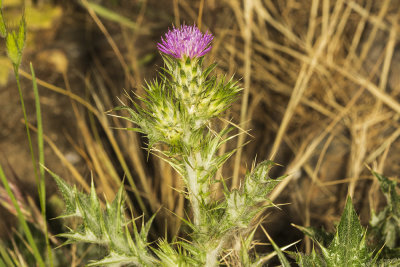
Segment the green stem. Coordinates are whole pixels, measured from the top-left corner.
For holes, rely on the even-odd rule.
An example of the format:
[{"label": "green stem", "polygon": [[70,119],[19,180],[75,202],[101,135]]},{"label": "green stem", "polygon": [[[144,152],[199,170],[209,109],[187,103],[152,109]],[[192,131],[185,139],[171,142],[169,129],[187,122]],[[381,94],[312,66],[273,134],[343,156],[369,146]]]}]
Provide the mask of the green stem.
[{"label": "green stem", "polygon": [[198,178],[196,172],[195,165],[196,163],[192,156],[188,156],[190,157],[187,157],[188,162],[185,165],[187,177],[186,178],[187,182],[187,186],[189,190],[189,198],[191,202],[193,211],[193,219],[194,223],[197,227],[200,226],[201,220],[201,213],[199,200],[200,198],[200,190],[198,182]]},{"label": "green stem", "polygon": [[31,247],[33,251],[33,254],[36,260],[38,265],[41,267],[45,267],[45,265],[34,240],[28,225],[13,193],[11,190],[9,185],[2,168],[0,164],[0,178],[17,212],[17,216],[20,223],[27,238],[28,242]]},{"label": "green stem", "polygon": [[2,242],[0,242],[0,260],[3,260],[1,261],[0,262],[0,267],[7,266],[11,267],[15,267],[15,265],[14,263],[8,254],[8,253],[4,247]]},{"label": "green stem", "polygon": [[[32,141],[31,139],[28,121],[25,106],[21,88],[18,70],[17,66],[14,65],[14,72],[16,79],[18,89],[19,93],[21,106],[23,112],[25,127],[26,125],[26,129],[31,157],[31,158],[34,169],[35,180],[37,185],[41,184],[40,183],[37,171],[36,161],[33,149]],[[41,200],[41,190],[39,190],[39,197]]]},{"label": "green stem", "polygon": [[50,266],[53,266],[53,260],[51,248],[49,240],[48,229],[46,215],[46,187],[45,183],[44,156],[43,128],[41,112],[39,95],[34,69],[32,63],[30,63],[30,68],[32,75],[32,81],[34,94],[35,98],[35,102],[37,122],[38,146],[39,158],[39,162],[40,182],[38,185],[38,190],[40,198],[41,213],[43,218],[45,238],[46,242],[47,251],[49,258]]},{"label": "green stem", "polygon": [[[207,251],[206,258],[205,266],[208,267],[213,267],[218,265],[218,258],[219,254],[224,242],[222,241],[224,240],[219,240],[218,243],[217,247],[210,249]],[[214,241],[213,243],[215,243]]]}]

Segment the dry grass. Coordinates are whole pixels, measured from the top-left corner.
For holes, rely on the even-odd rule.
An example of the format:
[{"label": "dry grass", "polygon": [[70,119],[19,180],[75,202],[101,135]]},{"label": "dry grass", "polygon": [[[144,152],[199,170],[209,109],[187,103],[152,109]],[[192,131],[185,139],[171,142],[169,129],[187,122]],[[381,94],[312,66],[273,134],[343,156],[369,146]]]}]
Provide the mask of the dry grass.
[{"label": "dry grass", "polygon": [[[254,0],[250,1],[224,1],[224,5],[229,6],[235,20],[223,27],[231,29],[227,35],[222,28],[216,34],[224,34],[225,40],[236,39],[234,46],[229,41],[218,47],[218,54],[226,60],[224,66],[227,70],[231,61],[230,55],[234,53],[239,75],[243,77],[245,90],[242,100],[240,122],[245,129],[251,128],[256,137],[243,154],[237,153],[233,174],[233,184],[237,186],[238,162],[249,165],[252,159],[251,155],[258,154],[259,159],[267,157],[284,165],[289,177],[276,188],[271,197],[274,200],[280,197],[291,202],[291,216],[305,226],[319,224],[332,225],[332,218],[337,218],[347,194],[352,196],[363,215],[369,212],[369,207],[379,207],[378,189],[376,181],[371,182],[371,176],[366,165],[389,175],[398,175],[396,166],[386,164],[389,157],[398,157],[399,151],[396,142],[399,135],[397,120],[400,106],[398,100],[400,87],[396,76],[400,66],[399,62],[400,52],[396,45],[399,41],[399,1],[331,1],[327,0],[299,1]],[[259,133],[258,124],[263,124],[264,132]],[[243,138],[239,138],[238,145],[243,143]],[[307,242],[308,252],[311,245]]]}]

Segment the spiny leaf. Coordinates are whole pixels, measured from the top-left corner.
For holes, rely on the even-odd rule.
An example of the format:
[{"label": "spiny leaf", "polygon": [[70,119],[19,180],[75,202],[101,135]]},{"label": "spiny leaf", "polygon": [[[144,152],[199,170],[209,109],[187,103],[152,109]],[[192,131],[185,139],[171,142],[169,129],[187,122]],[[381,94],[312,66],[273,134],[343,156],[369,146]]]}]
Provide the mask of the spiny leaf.
[{"label": "spiny leaf", "polygon": [[296,257],[296,261],[299,265],[301,267],[324,267],[326,266],[319,255],[316,252],[314,248],[313,249],[311,255],[306,255],[302,253],[297,253]]},{"label": "spiny leaf", "polygon": [[56,236],[65,238],[68,240],[62,245],[73,244],[71,243],[82,242],[98,244],[104,244],[108,243],[104,240],[100,239],[92,232],[88,229],[86,229],[85,232],[73,231],[69,233],[65,233],[59,234]]},{"label": "spiny leaf", "polygon": [[397,194],[396,189],[396,185],[397,183],[393,180],[391,180],[384,176],[378,173],[374,172],[373,171],[373,175],[380,181],[380,187],[385,196],[387,200],[387,205],[398,215],[400,215],[400,196]]},{"label": "spiny leaf", "polygon": [[390,253],[386,248],[393,250],[399,242],[400,228],[400,196],[396,193],[397,185],[396,181],[388,179],[388,178],[376,172],[372,172],[375,177],[379,180],[381,190],[385,196],[387,201],[386,206],[377,216],[374,211],[371,211],[372,215],[370,221],[371,229],[369,233],[372,234],[372,238],[377,242],[378,246],[382,246],[384,243],[385,247],[385,253]]},{"label": "spiny leaf", "polygon": [[86,196],[82,194],[76,194],[76,203],[78,207],[81,211],[83,215],[85,227],[91,231],[97,238],[102,239],[103,237],[103,233],[101,225],[102,219],[102,213],[99,201],[97,197],[95,187],[92,179],[91,186],[90,195]]},{"label": "spiny leaf", "polygon": [[358,244],[363,235],[363,230],[356,213],[353,207],[352,202],[350,198],[348,198],[346,204],[345,208],[342,215],[337,231],[338,238],[341,243],[347,245],[344,247],[352,247]]},{"label": "spiny leaf", "polygon": [[365,236],[366,231],[362,227],[352,204],[350,196],[347,200],[343,213],[334,238],[328,248],[326,248],[320,244],[319,244],[325,261],[328,266],[362,266],[373,263],[372,253],[369,253],[366,245]]},{"label": "spiny leaf", "polygon": [[241,236],[241,247],[239,252],[240,260],[241,258],[241,263],[245,266],[250,266],[251,264],[251,262],[249,252],[251,247],[251,243],[253,242],[254,235],[257,229],[257,227],[254,227],[254,228],[248,236],[244,239]]},{"label": "spiny leaf", "polygon": [[44,167],[47,172],[52,176],[56,183],[62,195],[65,202],[66,208],[65,215],[63,215],[63,217],[76,216],[81,216],[80,212],[77,208],[75,200],[77,192],[76,193],[76,188],[73,188],[70,186],[62,179],[57,175],[48,169],[48,168]]},{"label": "spiny leaf", "polygon": [[127,243],[127,234],[125,231],[125,221],[123,211],[124,207],[123,194],[123,187],[122,184],[116,196],[111,204],[107,203],[105,212],[103,216],[104,220],[104,224],[105,230],[104,230],[110,241],[110,247],[114,252],[119,253],[126,254],[130,254],[130,247]]},{"label": "spiny leaf", "polygon": [[181,241],[176,243],[176,249],[170,244],[165,240],[160,240],[158,244],[159,249],[153,249],[154,253],[157,255],[160,260],[159,266],[169,267],[170,266],[190,267],[191,266],[200,266],[200,263],[190,255],[189,251],[187,251],[180,245],[182,245]]},{"label": "spiny leaf", "polygon": [[155,262],[154,258],[148,251],[147,235],[154,216],[145,224],[143,224],[140,234],[135,225],[133,230],[135,237],[134,242],[125,223],[124,210],[123,186],[121,186],[115,198],[110,205],[107,201],[105,211],[101,207],[100,202],[97,196],[93,180],[92,178],[90,193],[88,194],[77,192],[76,188],[71,187],[51,171],[46,169],[54,178],[62,193],[66,203],[70,205],[70,215],[77,215],[81,216],[83,220],[83,224],[78,227],[77,230],[70,230],[70,232],[57,235],[68,239],[63,245],[81,242],[92,243],[105,246],[110,253],[103,259],[89,264],[89,266],[102,266],[106,265],[115,266],[119,266],[123,264],[135,264],[147,266],[153,266]]},{"label": "spiny leaf", "polygon": [[400,266],[400,258],[397,258],[393,259],[383,259],[379,261],[378,261],[376,266],[383,267],[389,267],[396,266]]},{"label": "spiny leaf", "polygon": [[93,262],[87,265],[88,266],[121,266],[124,264],[135,264],[141,266],[140,262],[137,256],[131,256],[120,254],[119,254],[112,252],[106,257],[101,260],[97,261],[91,261]]}]

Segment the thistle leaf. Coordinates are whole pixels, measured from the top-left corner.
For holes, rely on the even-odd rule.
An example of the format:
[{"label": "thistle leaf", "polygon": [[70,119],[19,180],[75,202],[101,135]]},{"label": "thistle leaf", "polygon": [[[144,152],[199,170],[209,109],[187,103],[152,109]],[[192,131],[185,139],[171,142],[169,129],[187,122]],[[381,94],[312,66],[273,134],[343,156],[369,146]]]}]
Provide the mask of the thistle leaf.
[{"label": "thistle leaf", "polygon": [[199,266],[202,264],[194,259],[193,255],[198,253],[193,251],[194,247],[190,245],[187,251],[183,246],[187,245],[187,244],[179,242],[176,243],[176,249],[170,244],[164,240],[160,240],[158,244],[159,249],[153,249],[154,253],[159,257],[160,261],[159,266],[169,267],[172,266],[186,267],[195,266]]},{"label": "thistle leaf", "polygon": [[363,263],[366,263],[370,261],[369,254],[368,256],[365,240],[365,232],[362,227],[360,223],[357,215],[353,207],[350,197],[347,200],[346,205],[344,210],[339,224],[336,235],[333,241],[329,246],[330,254],[334,263],[338,266],[342,265],[343,266],[359,266]]},{"label": "thistle leaf", "polygon": [[70,186],[62,179],[57,175],[50,170],[48,168],[44,167],[47,172],[52,176],[56,183],[61,193],[64,200],[66,209],[64,213],[65,214],[60,217],[65,217],[74,216],[81,217],[82,215],[78,209],[76,203],[75,198],[76,200],[77,191],[75,187],[73,188]]},{"label": "thistle leaf", "polygon": [[373,171],[373,175],[379,180],[380,184],[381,191],[383,192],[387,200],[388,204],[396,215],[400,215],[400,196],[397,194],[396,189],[396,185],[397,185],[396,181],[392,180],[390,180],[386,177],[378,173],[374,172]]},{"label": "thistle leaf", "polygon": [[385,248],[391,249],[395,249],[399,242],[400,230],[400,195],[396,192],[397,184],[394,180],[390,180],[386,177],[382,175],[375,172],[372,172],[375,177],[379,180],[381,190],[385,196],[387,201],[387,205],[377,216],[373,210],[370,222],[371,228],[370,233],[375,233],[373,238],[377,239],[379,246],[385,245]]},{"label": "thistle leaf", "polygon": [[251,259],[249,254],[250,248],[251,250],[251,245],[253,241],[254,235],[256,232],[257,228],[255,227],[248,236],[244,239],[241,236],[241,247],[239,252],[240,260],[241,258],[241,263],[245,266],[251,266]]},{"label": "thistle leaf", "polygon": [[383,259],[377,262],[376,266],[383,267],[389,267],[396,266],[400,266],[400,258],[396,258],[394,259]]},{"label": "thistle leaf", "polygon": [[[322,259],[322,266],[347,266],[352,267],[373,265],[377,258],[372,258],[372,253],[368,250],[365,238],[366,232],[361,225],[352,204],[350,196],[347,200],[343,213],[334,238],[328,247],[326,247],[322,244],[317,242],[319,244],[322,254],[322,258],[315,256],[307,257],[302,257],[298,258],[298,263],[302,266],[321,266],[321,261]],[[313,235],[314,233],[308,231],[309,234]],[[312,265],[307,265],[311,262],[312,260]]]},{"label": "thistle leaf", "polygon": [[123,255],[111,252],[109,255],[101,260],[97,261],[93,261],[93,262],[87,265],[88,266],[122,266],[125,264],[130,264],[141,265],[140,262],[139,258],[137,256],[133,256]]},{"label": "thistle leaf", "polygon": [[283,176],[276,179],[271,179],[269,176],[269,171],[277,164],[271,161],[263,161],[256,166],[251,173],[247,174],[245,180],[243,190],[244,193],[247,197],[253,203],[257,203],[268,200],[267,195],[287,176]]},{"label": "thistle leaf", "polygon": [[107,247],[109,254],[101,260],[93,262],[87,266],[120,266],[126,263],[149,266],[153,266],[156,261],[152,255],[148,251],[147,235],[150,229],[150,225],[154,218],[154,215],[145,225],[144,222],[140,233],[139,233],[134,223],[133,232],[135,238],[134,242],[125,222],[124,211],[123,190],[123,186],[121,186],[115,198],[111,204],[106,203],[106,208],[102,210],[95,188],[94,183],[92,178],[90,193],[86,194],[78,192],[75,187],[73,188],[60,178],[49,170],[46,169],[54,178],[60,190],[67,205],[67,216],[81,216],[83,223],[75,230],[70,229],[70,233],[63,233],[58,236],[68,239],[63,245],[79,242],[93,243]]},{"label": "thistle leaf", "polygon": [[326,265],[323,260],[320,255],[317,254],[314,248],[313,249],[311,255],[306,255],[302,253],[297,253],[296,257],[296,261],[300,267],[325,267]]}]

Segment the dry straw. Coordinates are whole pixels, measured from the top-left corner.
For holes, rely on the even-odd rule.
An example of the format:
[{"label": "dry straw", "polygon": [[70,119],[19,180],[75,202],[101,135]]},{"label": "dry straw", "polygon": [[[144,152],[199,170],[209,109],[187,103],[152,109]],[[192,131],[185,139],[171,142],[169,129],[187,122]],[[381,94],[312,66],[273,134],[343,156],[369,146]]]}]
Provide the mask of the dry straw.
[{"label": "dry straw", "polygon": [[[376,181],[372,187],[364,180],[372,178],[364,164],[371,165],[389,175],[398,175],[398,170],[389,158],[398,156],[399,146],[395,143],[399,135],[397,118],[400,108],[398,93],[400,89],[396,73],[400,67],[398,60],[400,56],[396,46],[399,41],[399,1],[334,1],[324,0],[302,1],[273,1],[269,0],[237,1],[224,1],[224,5],[229,6],[235,18],[225,27],[231,29],[224,38],[235,38],[235,45],[220,46],[218,52],[225,58],[227,68],[232,54],[243,65],[236,71],[243,77],[245,89],[249,88],[249,101],[244,93],[240,125],[245,129],[253,129],[252,134],[260,130],[255,126],[264,123],[264,134],[256,134],[255,145],[249,145],[242,155],[236,154],[242,159],[234,161],[237,169],[240,162],[249,164],[249,156],[256,150],[261,157],[269,156],[285,166],[286,171],[290,176],[279,185],[272,194],[272,199],[287,195],[292,203],[293,216],[307,226],[317,223],[331,224],[331,220],[348,194],[363,205],[363,212],[368,212],[370,204],[374,208],[379,204],[373,196],[377,194]],[[237,179],[237,172],[224,175],[233,175],[233,184]],[[249,23],[250,11],[252,19]]]}]

